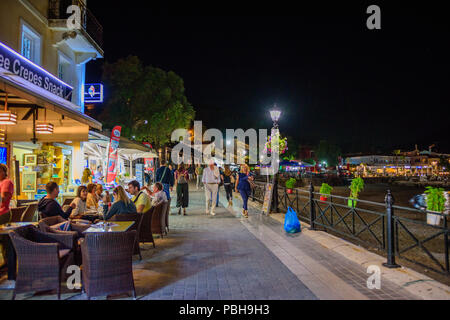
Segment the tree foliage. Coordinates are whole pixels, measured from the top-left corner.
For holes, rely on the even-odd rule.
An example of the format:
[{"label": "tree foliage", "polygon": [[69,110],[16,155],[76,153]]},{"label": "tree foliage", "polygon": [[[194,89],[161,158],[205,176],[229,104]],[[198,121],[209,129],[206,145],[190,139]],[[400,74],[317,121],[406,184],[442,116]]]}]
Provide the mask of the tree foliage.
[{"label": "tree foliage", "polygon": [[316,157],[319,162],[326,161],[329,166],[334,166],[338,165],[338,158],[341,154],[341,151],[339,147],[333,144],[332,144],[325,140],[321,140],[319,144],[315,149],[315,153]]},{"label": "tree foliage", "polygon": [[151,66],[144,66],[138,57],[130,56],[125,59],[121,59],[114,63],[105,63],[103,70],[103,81],[109,93],[105,107],[99,118],[106,128],[111,128],[117,125],[122,125],[122,135],[130,138],[134,136],[136,140],[150,142],[158,146],[169,143],[172,131],[179,128],[188,128],[195,115],[195,111],[186,98],[183,79],[171,71],[167,72]]}]

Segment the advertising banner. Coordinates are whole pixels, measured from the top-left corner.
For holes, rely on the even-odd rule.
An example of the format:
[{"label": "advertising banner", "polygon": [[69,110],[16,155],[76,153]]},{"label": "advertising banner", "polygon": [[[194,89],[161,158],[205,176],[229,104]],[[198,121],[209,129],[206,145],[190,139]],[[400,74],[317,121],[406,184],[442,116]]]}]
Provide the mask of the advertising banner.
[{"label": "advertising banner", "polygon": [[113,182],[115,180],[117,172],[118,156],[118,150],[121,132],[121,126],[117,126],[113,128],[109,145],[108,155],[108,159],[107,178],[106,183],[109,184]]}]

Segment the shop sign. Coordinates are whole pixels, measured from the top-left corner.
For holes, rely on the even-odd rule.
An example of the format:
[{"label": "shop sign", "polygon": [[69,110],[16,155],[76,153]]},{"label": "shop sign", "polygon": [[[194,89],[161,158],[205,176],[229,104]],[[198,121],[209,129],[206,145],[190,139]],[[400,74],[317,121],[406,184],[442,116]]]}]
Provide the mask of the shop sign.
[{"label": "shop sign", "polygon": [[95,84],[86,84],[85,87],[84,97],[84,101],[86,104],[93,103],[102,103],[104,98],[103,91],[104,93],[103,88],[104,88],[102,84],[97,83]]},{"label": "shop sign", "polygon": [[4,44],[0,42],[0,70],[3,69],[45,90],[62,98],[70,101],[73,88],[36,64],[14,51]]}]

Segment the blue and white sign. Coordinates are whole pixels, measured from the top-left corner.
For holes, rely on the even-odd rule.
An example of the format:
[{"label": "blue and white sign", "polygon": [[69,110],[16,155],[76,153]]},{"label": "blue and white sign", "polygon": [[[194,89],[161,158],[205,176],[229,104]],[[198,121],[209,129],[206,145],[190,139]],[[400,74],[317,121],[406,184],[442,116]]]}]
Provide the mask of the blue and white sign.
[{"label": "blue and white sign", "polygon": [[144,164],[137,164],[135,165],[136,177],[136,181],[138,181],[139,182],[141,187],[144,185]]},{"label": "blue and white sign", "polygon": [[0,43],[0,69],[3,69],[13,74],[30,82],[31,83],[60,97],[70,101],[73,88],[47,71],[10,48],[1,42]]},{"label": "blue and white sign", "polygon": [[98,83],[96,84],[85,84],[84,102],[88,104],[91,103],[102,103],[103,101],[103,85]]}]

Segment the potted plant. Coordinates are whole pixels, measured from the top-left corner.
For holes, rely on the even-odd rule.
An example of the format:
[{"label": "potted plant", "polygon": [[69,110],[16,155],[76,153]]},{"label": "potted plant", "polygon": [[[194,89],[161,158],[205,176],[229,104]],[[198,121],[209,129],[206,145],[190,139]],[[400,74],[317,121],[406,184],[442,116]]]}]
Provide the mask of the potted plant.
[{"label": "potted plant", "polygon": [[358,178],[353,179],[349,188],[350,188],[351,192],[350,193],[350,197],[348,200],[348,206],[355,209],[359,193],[364,189],[364,180],[360,177],[356,177]]},{"label": "potted plant", "polygon": [[297,181],[296,180],[295,178],[290,178],[290,179],[286,181],[285,186],[286,184],[287,192],[288,194],[292,194],[293,190],[291,189],[294,189]]},{"label": "potted plant", "polygon": [[322,185],[319,192],[321,194],[320,199],[322,201],[327,201],[328,198],[327,195],[329,196],[331,193],[333,189],[333,187],[332,187],[326,183],[322,183]]},{"label": "potted plant", "polygon": [[435,188],[428,186],[425,192],[426,196],[427,210],[427,223],[431,225],[439,225],[442,217],[443,216],[435,214],[429,213],[428,212],[444,213],[446,199],[444,195],[444,189],[440,188]]}]

